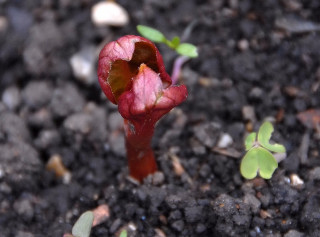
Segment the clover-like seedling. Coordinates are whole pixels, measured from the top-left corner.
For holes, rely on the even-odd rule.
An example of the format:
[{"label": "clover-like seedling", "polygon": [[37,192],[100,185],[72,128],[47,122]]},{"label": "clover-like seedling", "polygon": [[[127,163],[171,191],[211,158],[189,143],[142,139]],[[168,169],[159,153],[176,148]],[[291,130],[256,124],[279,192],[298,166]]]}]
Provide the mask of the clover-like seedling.
[{"label": "clover-like seedling", "polygon": [[146,26],[142,25],[138,25],[137,27],[137,31],[144,37],[156,43],[163,43],[167,45],[169,47],[177,52],[178,54],[192,58],[198,57],[197,48],[193,44],[187,43],[181,43],[180,41],[180,37],[176,36],[171,39],[173,40],[168,40],[164,35],[163,33],[156,29]]},{"label": "clover-like seedling", "polygon": [[245,141],[245,147],[247,152],[241,162],[240,171],[243,177],[247,179],[252,179],[256,177],[258,172],[261,177],[265,179],[270,179],[275,170],[279,166],[277,161],[271,152],[278,153],[285,153],[286,151],[285,146],[278,144],[270,144],[271,133],[275,130],[270,122],[264,122],[261,126],[258,132],[258,135],[254,132],[248,135]]},{"label": "clover-like seedling", "polygon": [[113,103],[118,105],[118,111],[124,119],[125,140],[129,167],[130,176],[134,179],[140,182],[147,176],[158,170],[151,145],[151,140],[153,135],[156,122],[173,108],[184,101],[187,96],[187,88],[183,85],[178,86],[172,85],[172,80],[165,70],[162,57],[155,45],[149,40],[139,36],[127,35],[106,45],[100,52],[98,66],[98,77],[100,85],[107,98]]},{"label": "clover-like seedling", "polygon": [[127,230],[122,230],[119,237],[127,237],[128,233]]},{"label": "clover-like seedling", "polygon": [[81,215],[74,225],[72,229],[72,234],[65,234],[64,237],[89,237],[90,235],[91,230],[94,218],[94,215],[92,211],[86,211]]}]

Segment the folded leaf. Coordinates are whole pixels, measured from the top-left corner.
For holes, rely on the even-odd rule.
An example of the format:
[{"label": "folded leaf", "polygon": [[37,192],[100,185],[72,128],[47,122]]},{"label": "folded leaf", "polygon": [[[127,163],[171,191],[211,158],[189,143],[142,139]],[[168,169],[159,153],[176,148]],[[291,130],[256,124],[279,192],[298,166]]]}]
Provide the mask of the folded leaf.
[{"label": "folded leaf", "polygon": [[245,146],[247,151],[252,148],[256,140],[256,133],[254,132],[250,133],[246,138],[245,142]]},{"label": "folded leaf", "polygon": [[285,148],[283,145],[277,144],[269,144],[272,133],[275,130],[270,122],[264,122],[261,126],[258,133],[258,141],[260,144],[260,145],[273,152],[283,153],[286,152]]}]

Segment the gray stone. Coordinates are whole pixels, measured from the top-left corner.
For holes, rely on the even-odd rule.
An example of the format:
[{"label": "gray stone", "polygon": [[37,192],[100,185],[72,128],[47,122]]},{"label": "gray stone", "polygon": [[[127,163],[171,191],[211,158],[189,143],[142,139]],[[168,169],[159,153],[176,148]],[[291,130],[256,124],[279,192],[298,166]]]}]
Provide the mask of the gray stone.
[{"label": "gray stone", "polygon": [[4,112],[0,114],[0,138],[2,134],[8,141],[28,141],[30,138],[30,134],[28,129],[23,119],[21,118],[15,114],[8,112]]},{"label": "gray stone", "polygon": [[30,200],[28,199],[22,198],[24,199],[20,199],[14,202],[13,207],[17,214],[27,220],[31,220],[34,215],[34,212],[32,204]]},{"label": "gray stone", "polygon": [[38,109],[48,104],[52,96],[52,89],[50,85],[44,81],[33,81],[27,84],[27,85],[22,92],[22,94],[23,102],[29,107],[33,109]]},{"label": "gray stone", "polygon": [[20,105],[21,99],[20,91],[17,87],[13,86],[8,88],[3,92],[2,97],[2,101],[10,110],[14,110]]},{"label": "gray stone", "polygon": [[0,146],[0,163],[4,174],[3,177],[4,181],[10,185],[13,190],[26,190],[35,186],[39,178],[39,174],[43,168],[40,161],[37,151],[27,144],[22,142],[16,142],[12,143],[8,143]]},{"label": "gray stone", "polygon": [[57,146],[60,142],[60,136],[57,130],[42,130],[39,135],[35,142],[36,147],[43,150],[47,149],[52,146]]},{"label": "gray stone", "polygon": [[71,114],[76,112],[80,112],[83,109],[84,105],[84,99],[77,89],[73,84],[67,84],[62,88],[58,88],[54,90],[52,99],[50,105],[51,110],[54,117],[59,117],[57,118],[65,117]]},{"label": "gray stone", "polygon": [[72,68],[73,74],[76,78],[88,85],[90,85],[96,82],[98,82],[98,80],[96,80],[95,70],[96,50],[93,46],[89,46],[87,47],[82,49],[71,57],[70,59],[70,63]]},{"label": "gray stone", "polygon": [[284,237],[303,237],[304,235],[304,234],[296,230],[292,230],[288,231],[285,235],[284,233]]},{"label": "gray stone", "polygon": [[184,222],[182,220],[178,220],[174,222],[171,224],[171,226],[172,228],[177,231],[180,232],[184,229]]},{"label": "gray stone", "polygon": [[258,213],[260,209],[261,203],[254,195],[250,194],[246,194],[244,197],[244,203],[247,203],[250,207],[253,213]]},{"label": "gray stone", "polygon": [[221,126],[222,125],[212,122],[204,124],[202,124],[198,125],[193,127],[193,131],[195,135],[196,138],[204,145],[210,148],[212,148],[215,144],[220,134]]},{"label": "gray stone", "polygon": [[308,176],[308,180],[320,180],[320,167],[316,167],[314,168],[310,171]]}]

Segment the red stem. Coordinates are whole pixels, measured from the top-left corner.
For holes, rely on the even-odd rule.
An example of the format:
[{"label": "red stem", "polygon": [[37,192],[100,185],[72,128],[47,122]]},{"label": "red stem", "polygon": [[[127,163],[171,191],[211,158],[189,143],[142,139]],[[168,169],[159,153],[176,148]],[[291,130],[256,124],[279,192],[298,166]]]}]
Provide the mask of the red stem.
[{"label": "red stem", "polygon": [[153,123],[146,123],[141,126],[135,126],[129,121],[125,119],[124,124],[126,139],[126,147],[128,160],[129,172],[130,176],[136,180],[142,182],[144,178],[153,173],[157,171],[157,166],[153,151],[151,147],[151,141],[154,131],[154,127]]}]

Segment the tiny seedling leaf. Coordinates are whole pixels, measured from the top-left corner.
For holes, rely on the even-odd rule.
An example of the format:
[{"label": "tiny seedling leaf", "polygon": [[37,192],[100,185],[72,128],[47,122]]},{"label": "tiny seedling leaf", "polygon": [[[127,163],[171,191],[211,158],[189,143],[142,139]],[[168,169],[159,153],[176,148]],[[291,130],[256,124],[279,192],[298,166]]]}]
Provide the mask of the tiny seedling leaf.
[{"label": "tiny seedling leaf", "polygon": [[173,37],[173,39],[171,41],[172,47],[175,49],[179,46],[180,42],[180,38],[177,36]]},{"label": "tiny seedling leaf", "polygon": [[259,172],[260,176],[265,179],[270,179],[275,170],[278,166],[278,163],[272,154],[267,150],[259,146],[257,155],[259,158],[259,168],[260,166]]},{"label": "tiny seedling leaf", "polygon": [[240,169],[240,171],[243,177],[247,179],[252,179],[256,177],[259,166],[258,160],[256,156],[257,152],[257,148],[252,148],[252,149],[248,151],[244,157],[241,162]]},{"label": "tiny seedling leaf", "polygon": [[119,237],[127,237],[127,230],[123,230],[123,232],[122,230]]},{"label": "tiny seedling leaf", "polygon": [[188,43],[181,43],[183,44],[179,44],[176,49],[176,52],[180,54],[181,55],[187,56],[191,58],[199,57],[198,56],[197,50],[196,46],[193,45]]},{"label": "tiny seedling leaf", "polygon": [[265,149],[261,147],[255,147],[251,149],[250,149],[245,156],[242,161],[240,167],[240,171],[243,176],[247,179],[251,179],[255,178],[258,172],[261,177],[265,179],[269,179],[271,178],[273,173],[278,166],[277,162],[271,153]]},{"label": "tiny seedling leaf", "polygon": [[257,133],[253,132],[251,133],[246,137],[245,141],[245,145],[246,151],[250,150],[253,146],[256,140],[256,134]]},{"label": "tiny seedling leaf", "polygon": [[260,145],[273,152],[282,153],[283,153],[286,151],[284,146],[279,144],[272,144],[268,143],[270,142],[271,135],[274,130],[274,129],[271,123],[269,122],[264,122],[261,126],[258,133],[258,141],[260,144]]},{"label": "tiny seedling leaf", "polygon": [[81,215],[74,225],[72,229],[72,235],[74,235],[76,237],[89,237],[90,235],[91,230],[93,221],[94,220],[94,216],[92,211],[86,211]]},{"label": "tiny seedling leaf", "polygon": [[146,26],[142,25],[138,25],[137,27],[137,31],[143,36],[154,42],[159,43],[165,43],[167,41],[165,36],[159,31],[153,28]]}]

